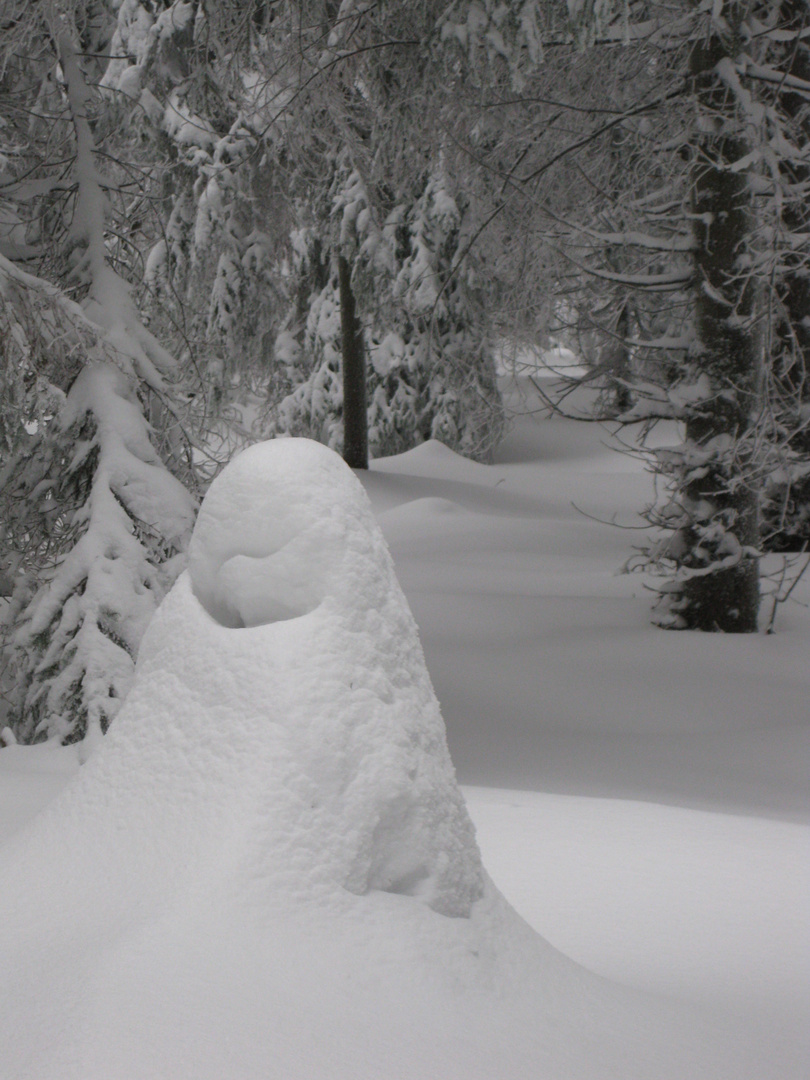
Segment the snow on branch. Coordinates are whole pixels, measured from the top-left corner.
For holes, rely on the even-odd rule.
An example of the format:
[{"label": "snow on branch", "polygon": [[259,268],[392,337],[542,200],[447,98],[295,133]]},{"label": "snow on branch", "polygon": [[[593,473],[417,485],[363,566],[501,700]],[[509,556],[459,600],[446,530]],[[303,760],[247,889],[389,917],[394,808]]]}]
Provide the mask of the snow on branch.
[{"label": "snow on branch", "polygon": [[[194,521],[195,501],[179,481],[169,473],[152,445],[133,376],[125,358],[117,364],[112,346],[75,305],[61,297],[56,321],[47,307],[38,326],[39,306],[28,304],[29,318],[16,324],[15,342],[34,361],[43,341],[54,346],[69,341],[71,326],[79,372],[61,399],[53,399],[50,417],[41,409],[32,434],[18,437],[18,445],[0,471],[0,506],[15,588],[5,632],[17,676],[13,728],[24,742],[52,736],[68,741],[103,732],[114,716],[128,688],[141,634],[178,568],[175,557],[184,550]],[[4,279],[37,296],[52,294],[53,288],[16,270]]]},{"label": "snow on branch", "polygon": [[103,179],[97,168],[95,144],[88,113],[92,92],[83,74],[72,39],[59,16],[51,29],[59,54],[76,141],[76,154],[74,168],[77,191],[69,238],[74,248],[73,276],[90,286],[84,307],[92,321],[106,330],[110,341],[121,355],[129,356],[139,377],[156,390],[162,389],[162,376],[176,367],[173,358],[142,324],[128,286],[109,264],[105,240],[105,227],[108,208]]},{"label": "snow on branch", "polygon": [[67,742],[98,737],[113,719],[127,691],[144,628],[179,568],[197,509],[194,498],[168,470],[154,446],[141,395],[162,391],[162,374],[173,369],[175,361],[143,326],[127,285],[112,269],[107,255],[105,181],[98,170],[90,107],[93,95],[65,20],[52,9],[49,15],[50,32],[59,55],[65,97],[75,138],[73,216],[68,233],[72,280],[88,288],[83,306],[70,301],[61,291],[0,257],[0,325],[10,331],[3,350],[19,369],[18,381],[43,385],[17,416],[2,417],[9,434],[0,476],[0,506],[7,566],[15,584],[2,629],[15,675],[11,721],[16,737],[26,742],[55,737]]}]

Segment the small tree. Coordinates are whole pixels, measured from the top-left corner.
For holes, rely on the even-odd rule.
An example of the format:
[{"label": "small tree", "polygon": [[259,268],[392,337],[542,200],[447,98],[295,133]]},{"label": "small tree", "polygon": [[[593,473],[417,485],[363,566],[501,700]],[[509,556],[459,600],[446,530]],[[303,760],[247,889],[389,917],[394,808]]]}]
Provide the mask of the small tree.
[{"label": "small tree", "polygon": [[278,406],[277,431],[311,435],[340,450],[343,446],[344,388],[342,373],[341,301],[338,268],[343,257],[358,316],[363,326],[366,367],[368,444],[373,457],[399,453],[433,437],[460,453],[486,461],[502,435],[504,421],[484,303],[485,288],[477,289],[472,260],[466,261],[464,249],[470,226],[439,169],[427,179],[418,195],[395,203],[381,222],[367,184],[350,165],[337,175],[332,202],[331,244],[324,245],[312,229],[299,232],[296,245],[298,279],[302,286],[288,328],[304,313],[300,352],[311,367],[306,379]]},{"label": "small tree", "polygon": [[[128,690],[142,632],[179,567],[176,557],[185,549],[193,521],[194,504],[185,487],[167,471],[151,442],[132,357],[111,345],[103,332],[57,290],[2,261],[0,265],[0,310],[10,334],[5,339],[6,365],[36,372],[42,391],[36,409],[16,415],[15,448],[6,456],[0,475],[4,557],[15,586],[3,628],[12,680],[10,724],[20,742],[57,737],[66,743],[105,732]],[[67,391],[47,378],[67,375]],[[65,353],[74,361],[65,366]]]}]

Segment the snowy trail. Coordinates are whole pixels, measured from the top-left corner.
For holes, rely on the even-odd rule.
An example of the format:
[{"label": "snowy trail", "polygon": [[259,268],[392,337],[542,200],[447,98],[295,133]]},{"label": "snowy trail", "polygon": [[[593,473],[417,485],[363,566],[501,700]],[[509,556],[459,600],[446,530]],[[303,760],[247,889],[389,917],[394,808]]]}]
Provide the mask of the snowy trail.
[{"label": "snowy trail", "polygon": [[[650,627],[651,596],[642,577],[618,572],[645,534],[612,527],[591,518],[638,526],[638,512],[652,496],[651,480],[640,461],[615,449],[615,441],[602,427],[538,415],[524,383],[512,393],[512,404],[525,410],[490,467],[469,462],[433,442],[398,457],[374,462],[364,481],[394,556],[398,575],[418,623],[430,672],[443,709],[452,756],[462,783],[560,793],[611,796],[810,822],[810,667],[810,616],[798,604],[780,609],[775,636],[736,636],[666,633]],[[796,599],[810,601],[810,581]]]}]

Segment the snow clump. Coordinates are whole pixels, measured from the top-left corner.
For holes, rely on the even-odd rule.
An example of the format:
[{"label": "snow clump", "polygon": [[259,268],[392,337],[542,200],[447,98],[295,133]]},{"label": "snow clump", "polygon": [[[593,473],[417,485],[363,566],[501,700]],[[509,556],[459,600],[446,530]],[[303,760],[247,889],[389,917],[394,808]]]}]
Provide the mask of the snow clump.
[{"label": "snow clump", "polygon": [[[392,561],[361,485],[334,452],[308,439],[279,439],[246,449],[213,484],[201,510],[189,551],[189,582],[168,605],[186,608],[197,600],[211,618],[205,621],[213,652],[201,656],[198,687],[209,683],[209,701],[227,691],[217,683],[242,665],[248,639],[267,657],[240,685],[240,701],[245,712],[269,711],[273,721],[282,725],[295,762],[295,781],[310,789],[314,813],[289,818],[290,843],[296,834],[312,848],[313,871],[332,863],[335,883],[360,894],[374,888],[420,896],[439,913],[465,917],[483,892],[483,874],[471,824],[455,780],[438,705],[427,674],[416,627],[394,573]],[[227,632],[249,628],[250,636]]]}]

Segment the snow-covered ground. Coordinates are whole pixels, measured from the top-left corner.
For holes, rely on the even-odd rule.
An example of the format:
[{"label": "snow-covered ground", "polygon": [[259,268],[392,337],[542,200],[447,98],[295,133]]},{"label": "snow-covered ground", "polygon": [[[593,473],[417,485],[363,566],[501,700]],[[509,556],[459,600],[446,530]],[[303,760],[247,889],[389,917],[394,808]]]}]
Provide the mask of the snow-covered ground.
[{"label": "snow-covered ground", "polygon": [[[545,940],[583,966],[629,987],[696,1005],[703,1019],[722,1014],[739,1049],[757,1042],[781,1078],[807,1076],[810,1059],[810,820],[808,691],[810,614],[800,605],[779,608],[775,635],[744,638],[666,633],[649,626],[650,597],[640,577],[615,574],[640,534],[616,529],[594,518],[634,527],[652,484],[636,459],[613,451],[604,428],[540,416],[529,383],[512,385],[512,406],[522,413],[493,466],[471,464],[436,443],[375,464],[364,481],[416,619],[486,868],[501,892]],[[5,851],[16,867],[9,896],[23,899],[37,881],[53,895],[35,913],[4,909],[6,972],[32,958],[29,986],[15,989],[16,1001],[37,1000],[41,981],[86,1000],[65,1053],[54,1047],[64,1023],[29,1016],[30,1030],[49,1031],[46,1048],[17,1041],[14,1076],[51,1080],[193,1075],[268,1076],[267,1051],[310,1080],[368,1077],[432,1079],[645,1076],[717,1077],[736,1068],[723,1050],[684,1065],[660,1059],[675,1029],[651,1003],[584,979],[494,909],[470,931],[488,944],[506,1002],[529,995],[527,1013],[506,1018],[481,986],[479,1013],[468,996],[448,1009],[446,983],[413,967],[414,940],[466,986],[471,970],[441,926],[462,923],[429,910],[442,888],[427,836],[415,830],[419,866],[402,868],[392,900],[346,909],[342,930],[331,939],[320,916],[282,948],[269,942],[257,881],[240,880],[236,909],[245,926],[228,926],[228,907],[238,870],[266,874],[244,830],[258,819],[229,810],[233,736],[219,720],[194,754],[222,783],[180,769],[180,796],[161,793],[133,757],[106,765],[62,806],[80,825],[73,852],[87,875],[109,873],[100,895],[123,912],[75,912],[92,899],[80,873],[66,884],[29,854],[47,854],[65,869],[63,816],[22,828],[77,772],[71,749],[13,747],[0,751],[0,837],[18,834]],[[269,615],[236,565],[226,593],[241,597],[238,617],[203,602],[226,625],[256,626]],[[175,859],[197,868],[163,890],[140,885],[131,858],[165,873]],[[271,569],[292,606],[310,607],[309,583]],[[516,950],[537,956],[547,975],[505,976]],[[324,836],[309,831],[291,879],[298,889],[312,884],[302,868]],[[127,826],[115,816],[128,799],[137,810],[137,856],[127,855]],[[208,869],[199,845],[223,843],[234,873]],[[159,955],[169,956],[173,977],[139,998],[137,987],[160,973]],[[86,806],[114,812],[105,833],[87,832]],[[265,748],[266,766],[298,784],[280,755]],[[111,1026],[120,1034],[88,1051],[94,1033]],[[91,868],[120,842],[124,861]],[[183,894],[184,926],[170,916],[177,891]],[[542,1051],[524,1046],[521,1022],[532,1029]],[[295,921],[275,896],[282,934]],[[139,750],[159,764],[169,760],[148,741]],[[359,801],[376,806],[370,771]],[[174,732],[172,754],[187,762],[182,735]],[[63,924],[49,941],[40,928],[49,919]],[[345,949],[361,950],[361,962],[343,964]],[[98,993],[111,1000],[93,1020]],[[222,1026],[217,1040],[204,1027],[213,1020]],[[363,1037],[370,1045],[353,1053],[351,1039]],[[103,788],[113,775],[124,797]],[[404,1018],[392,1036],[390,1011]],[[250,807],[248,783],[236,803]],[[207,953],[198,942],[220,934]],[[452,800],[438,774],[433,787]],[[160,814],[180,815],[172,829]],[[90,967],[81,950],[102,958]],[[754,1062],[746,1076],[766,1075]],[[192,826],[206,805],[196,839]],[[359,1024],[356,1010],[375,1012]],[[274,979],[265,966],[282,962]]]}]

